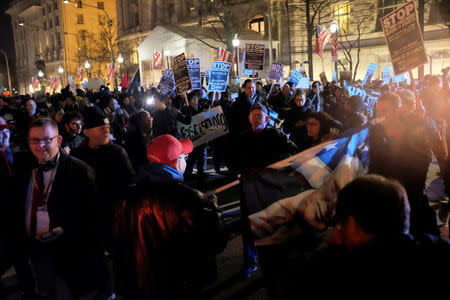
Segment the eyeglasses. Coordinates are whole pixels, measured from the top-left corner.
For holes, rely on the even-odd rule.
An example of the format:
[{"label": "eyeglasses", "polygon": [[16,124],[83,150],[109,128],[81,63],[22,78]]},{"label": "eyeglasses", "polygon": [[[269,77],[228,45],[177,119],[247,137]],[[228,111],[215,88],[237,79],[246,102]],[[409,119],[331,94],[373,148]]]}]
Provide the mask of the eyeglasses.
[{"label": "eyeglasses", "polygon": [[60,135],[58,135],[50,138],[46,137],[41,139],[39,138],[29,138],[28,140],[30,144],[41,144],[43,141],[46,144],[51,144],[53,140],[54,139]]}]

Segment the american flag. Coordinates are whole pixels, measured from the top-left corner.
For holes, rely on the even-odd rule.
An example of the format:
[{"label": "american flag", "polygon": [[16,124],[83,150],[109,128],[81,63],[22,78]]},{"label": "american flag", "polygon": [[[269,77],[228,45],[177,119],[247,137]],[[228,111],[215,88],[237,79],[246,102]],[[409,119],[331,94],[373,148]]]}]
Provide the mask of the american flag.
[{"label": "american flag", "polygon": [[220,47],[218,47],[217,52],[217,61],[227,62],[226,61],[228,60],[229,52],[225,50],[227,49],[225,49]]},{"label": "american flag", "polygon": [[163,71],[167,69],[167,59],[165,55],[161,55],[161,62],[159,66],[159,69]]},{"label": "american flag", "polygon": [[40,88],[39,87],[40,81],[36,78],[33,77],[32,80],[32,85],[34,89]]},{"label": "american flag", "polygon": [[354,179],[368,173],[369,155],[368,138],[370,128],[365,128],[357,132],[353,131],[338,138],[306,150],[296,155],[270,166],[251,179],[242,181],[242,186],[249,213],[249,221],[256,245],[268,245],[282,242],[287,239],[289,230],[295,215],[303,217],[305,222],[317,230],[324,230],[332,220],[338,192],[341,188]]},{"label": "american flag", "polygon": [[113,80],[115,78],[116,72],[117,70],[116,65],[108,64],[107,66],[107,70],[108,80]]},{"label": "american flag", "polygon": [[317,53],[321,58],[322,56],[323,48],[324,48],[329,38],[329,33],[325,28],[323,29],[318,25],[316,25],[316,44],[315,53]]},{"label": "american flag", "polygon": [[233,51],[231,64],[233,68],[234,71],[235,69],[235,62],[236,52],[234,48]]},{"label": "american flag", "polygon": [[78,81],[81,82],[82,82],[84,73],[84,70],[82,68],[78,68]]},{"label": "american flag", "polygon": [[55,90],[56,88],[57,90],[58,84],[58,78],[55,76],[51,76],[51,89]]},{"label": "american flag", "polygon": [[157,69],[157,65],[161,62],[161,53],[157,51],[154,54],[153,65],[153,69],[155,70]]},{"label": "american flag", "polygon": [[337,62],[338,60],[338,37],[336,33],[332,35],[332,44],[333,46],[331,56],[332,54],[332,60],[333,62]]}]

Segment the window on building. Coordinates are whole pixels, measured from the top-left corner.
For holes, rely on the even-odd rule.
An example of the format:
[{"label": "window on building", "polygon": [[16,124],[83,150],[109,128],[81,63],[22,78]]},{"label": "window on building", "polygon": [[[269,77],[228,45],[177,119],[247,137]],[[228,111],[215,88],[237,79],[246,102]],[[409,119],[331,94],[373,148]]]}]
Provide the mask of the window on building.
[{"label": "window on building", "polygon": [[45,20],[43,23],[43,28],[45,32],[47,29],[47,24]]},{"label": "window on building", "polygon": [[131,59],[130,57],[132,64],[137,64],[139,63],[139,59],[138,55],[137,46],[135,45],[133,45],[132,50]]},{"label": "window on building", "polygon": [[84,19],[83,14],[77,14],[77,24],[84,24]]},{"label": "window on building", "polygon": [[55,17],[55,26],[59,26],[59,17],[57,14]]},{"label": "window on building", "polygon": [[250,21],[249,26],[250,29],[260,33],[264,35],[265,31],[265,27],[264,18],[258,18]]},{"label": "window on building", "polygon": [[83,1],[79,0],[76,2],[76,7],[78,8],[82,8],[82,2]]},{"label": "window on building", "polygon": [[52,29],[53,27],[53,22],[51,18],[49,21],[49,29]]},{"label": "window on building", "polygon": [[56,36],[56,44],[58,49],[61,48],[61,37],[59,33],[57,33]]},{"label": "window on building", "polygon": [[346,35],[350,34],[350,4],[348,3],[343,3],[345,4],[340,4],[334,5],[333,13],[334,19],[337,23],[339,27],[339,34],[342,35]]},{"label": "window on building", "polygon": [[46,14],[46,6],[43,6],[42,9],[43,16],[47,15]]},{"label": "window on building", "polygon": [[58,2],[55,2],[54,5],[54,10],[58,10]]},{"label": "window on building", "polygon": [[106,25],[106,16],[104,15],[98,15],[99,25]]},{"label": "window on building", "polygon": [[100,9],[104,9],[104,2],[97,2],[97,8]]},{"label": "window on building", "polygon": [[380,18],[389,13],[393,11],[397,6],[397,4],[399,4],[404,1],[398,0],[377,0],[378,9],[377,14],[377,18],[375,27],[375,31],[380,31],[382,30],[382,26],[380,20]]},{"label": "window on building", "polygon": [[46,6],[48,7],[48,12],[49,14],[52,10],[52,6],[50,5]]}]

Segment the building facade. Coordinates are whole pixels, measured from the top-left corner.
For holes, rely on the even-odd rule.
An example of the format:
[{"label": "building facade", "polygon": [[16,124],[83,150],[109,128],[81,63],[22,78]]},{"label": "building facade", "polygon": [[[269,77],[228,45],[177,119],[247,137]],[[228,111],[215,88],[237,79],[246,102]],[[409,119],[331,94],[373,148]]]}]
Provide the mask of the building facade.
[{"label": "building facade", "polygon": [[[41,86],[46,86],[46,91],[50,92],[49,83],[51,75],[57,77],[64,87],[68,82],[68,76],[72,76],[76,84],[81,84],[78,80],[78,68],[83,68],[84,72],[83,81],[88,77],[106,77],[107,64],[111,62],[109,42],[109,35],[108,20],[111,20],[111,35],[115,58],[117,59],[116,35],[117,31],[116,0],[110,0],[97,1],[93,0],[71,1],[55,0],[12,0],[7,12],[11,17],[16,53],[16,76],[20,93],[35,92],[31,85],[33,78],[37,78],[40,70],[44,73],[44,77],[40,78]],[[85,68],[86,61],[90,62],[90,69]],[[60,67],[64,70],[61,75],[58,71]]]}]

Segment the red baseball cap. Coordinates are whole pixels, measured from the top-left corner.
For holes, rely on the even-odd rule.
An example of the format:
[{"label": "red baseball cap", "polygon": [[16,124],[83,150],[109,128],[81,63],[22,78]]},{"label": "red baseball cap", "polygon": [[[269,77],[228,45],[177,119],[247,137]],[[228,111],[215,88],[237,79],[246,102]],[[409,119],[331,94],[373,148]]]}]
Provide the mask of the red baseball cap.
[{"label": "red baseball cap", "polygon": [[156,137],[147,147],[147,156],[149,161],[169,165],[173,165],[177,160],[180,155],[187,154],[191,153],[193,149],[193,143],[188,139],[178,140],[170,134],[166,134]]}]

